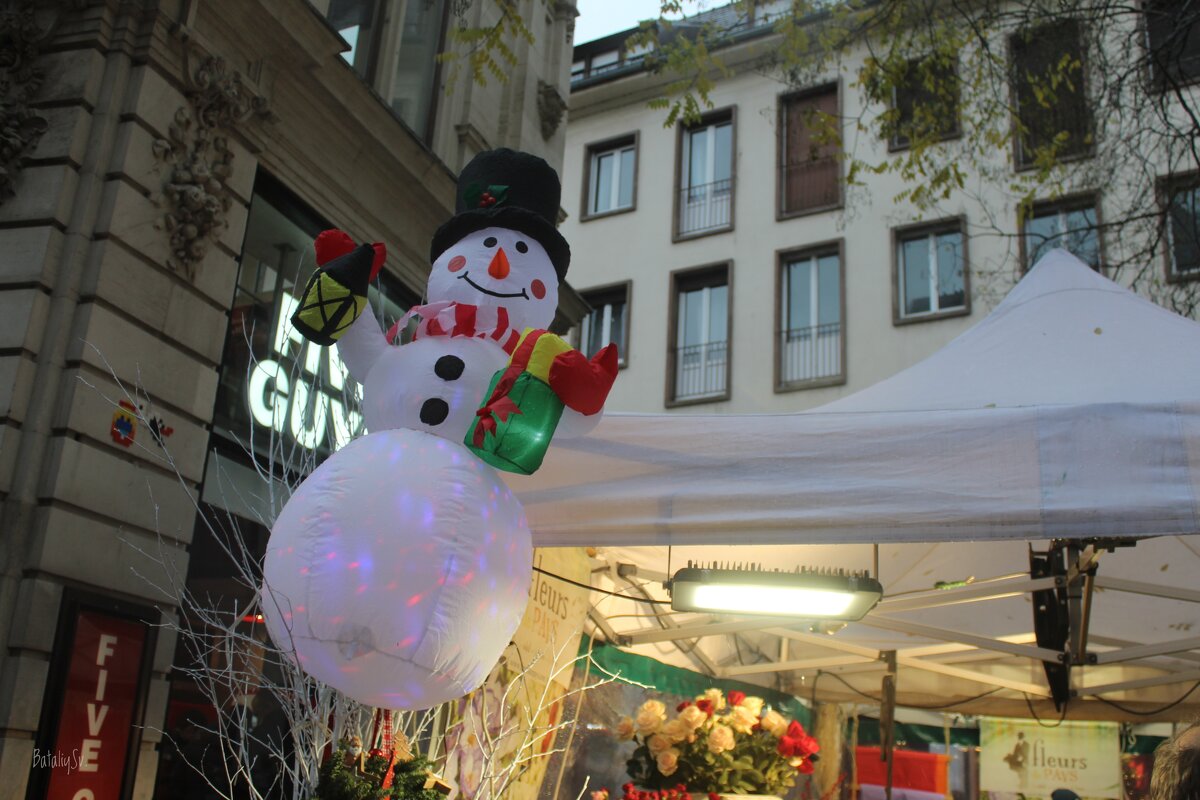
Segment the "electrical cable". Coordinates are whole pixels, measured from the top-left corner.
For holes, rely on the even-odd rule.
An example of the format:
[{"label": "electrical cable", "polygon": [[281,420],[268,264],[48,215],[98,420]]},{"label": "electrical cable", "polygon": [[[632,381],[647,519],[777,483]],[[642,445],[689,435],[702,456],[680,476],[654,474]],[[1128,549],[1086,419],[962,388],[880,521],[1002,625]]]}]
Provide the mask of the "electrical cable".
[{"label": "electrical cable", "polygon": [[1058,715],[1058,721],[1053,724],[1042,721],[1042,717],[1038,717],[1038,712],[1033,710],[1033,700],[1024,692],[1020,692],[1025,698],[1025,704],[1030,710],[1030,716],[1033,717],[1033,721],[1037,723],[1044,728],[1056,728],[1061,725],[1063,720],[1067,719],[1067,703],[1062,703],[1062,714]]},{"label": "electrical cable", "polygon": [[[944,704],[932,705],[920,705],[908,703],[897,703],[899,707],[921,710],[939,710],[949,708],[978,700],[1003,690],[1001,686],[980,694]],[[852,691],[876,703],[881,703],[881,699],[856,688],[838,674],[832,672],[818,671],[817,678],[824,674],[836,679]],[[815,697],[815,679],[813,693]]]},{"label": "electrical cable", "polygon": [[585,589],[607,595],[627,599],[636,602],[657,605],[670,605],[671,600],[662,600],[643,598],[602,589],[565,577],[549,571],[537,566],[533,566],[533,570],[540,573],[566,583]]},{"label": "electrical cable", "polygon": [[1177,699],[1157,709],[1149,711],[1139,711],[1128,708],[1114,701],[1111,701],[1097,695],[1093,696],[1099,701],[1126,713],[1138,716],[1155,716],[1168,710],[1180,704],[1185,700],[1200,687],[1200,680],[1185,693]]}]

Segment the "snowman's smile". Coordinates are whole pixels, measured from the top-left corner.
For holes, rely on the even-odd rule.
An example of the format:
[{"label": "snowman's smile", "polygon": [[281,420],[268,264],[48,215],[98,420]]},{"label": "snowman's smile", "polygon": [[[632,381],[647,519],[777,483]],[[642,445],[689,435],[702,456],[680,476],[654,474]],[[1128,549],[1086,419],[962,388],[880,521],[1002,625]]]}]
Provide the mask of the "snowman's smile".
[{"label": "snowman's smile", "polygon": [[470,279],[467,273],[457,276],[461,279],[464,280],[471,286],[482,293],[496,297],[502,298],[521,297],[528,300],[528,295],[524,289],[514,293],[504,293],[492,291],[481,286]]}]

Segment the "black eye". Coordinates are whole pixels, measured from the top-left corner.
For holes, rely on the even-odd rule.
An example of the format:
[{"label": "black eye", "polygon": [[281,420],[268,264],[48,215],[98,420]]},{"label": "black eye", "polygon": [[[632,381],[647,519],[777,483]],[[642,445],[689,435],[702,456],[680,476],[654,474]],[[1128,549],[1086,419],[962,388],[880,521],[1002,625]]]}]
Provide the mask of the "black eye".
[{"label": "black eye", "polygon": [[518,241],[515,246],[517,251],[523,254],[528,252],[528,245],[523,241]]},{"label": "black eye", "polygon": [[497,243],[497,238],[488,236],[483,243],[486,247],[490,248],[495,247]]}]

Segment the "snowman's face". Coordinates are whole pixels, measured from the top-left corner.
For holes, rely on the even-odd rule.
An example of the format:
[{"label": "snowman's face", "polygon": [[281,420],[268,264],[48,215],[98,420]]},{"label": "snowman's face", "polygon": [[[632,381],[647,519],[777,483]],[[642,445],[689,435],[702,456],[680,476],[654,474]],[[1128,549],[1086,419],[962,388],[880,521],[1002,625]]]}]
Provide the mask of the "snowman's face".
[{"label": "snowman's face", "polygon": [[519,331],[525,328],[548,328],[554,317],[558,302],[558,279],[552,263],[544,248],[533,237],[505,228],[487,228],[468,235],[441,254],[435,262],[428,283],[428,302],[449,301],[485,307],[504,307],[508,313],[509,327]]}]

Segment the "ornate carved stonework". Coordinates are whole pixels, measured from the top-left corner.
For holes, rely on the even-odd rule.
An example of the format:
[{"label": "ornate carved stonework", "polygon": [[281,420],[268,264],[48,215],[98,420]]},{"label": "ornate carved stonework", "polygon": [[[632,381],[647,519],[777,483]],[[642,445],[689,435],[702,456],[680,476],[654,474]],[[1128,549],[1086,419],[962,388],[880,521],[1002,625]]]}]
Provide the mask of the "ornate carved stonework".
[{"label": "ornate carved stonework", "polygon": [[561,122],[563,115],[567,108],[567,104],[554,85],[538,80],[538,109],[540,120],[542,137],[548,141],[556,132]]},{"label": "ornate carved stonework", "polygon": [[44,81],[44,71],[36,62],[42,44],[55,25],[39,25],[32,2],[0,6],[0,204],[15,194],[15,180],[27,153],[32,150],[48,128],[48,120],[29,106]]},{"label": "ornate carved stonework", "polygon": [[191,73],[185,56],[185,73],[189,78],[188,104],[177,109],[166,139],[154,142],[154,155],[168,164],[169,171],[163,192],[169,208],[162,221],[171,238],[170,266],[191,280],[212,243],[226,226],[226,215],[232,203],[225,181],[232,175],[233,154],[228,143],[228,133],[254,116],[269,116],[265,99],[255,94],[244,84],[240,73],[228,70],[224,58],[209,56]]}]

